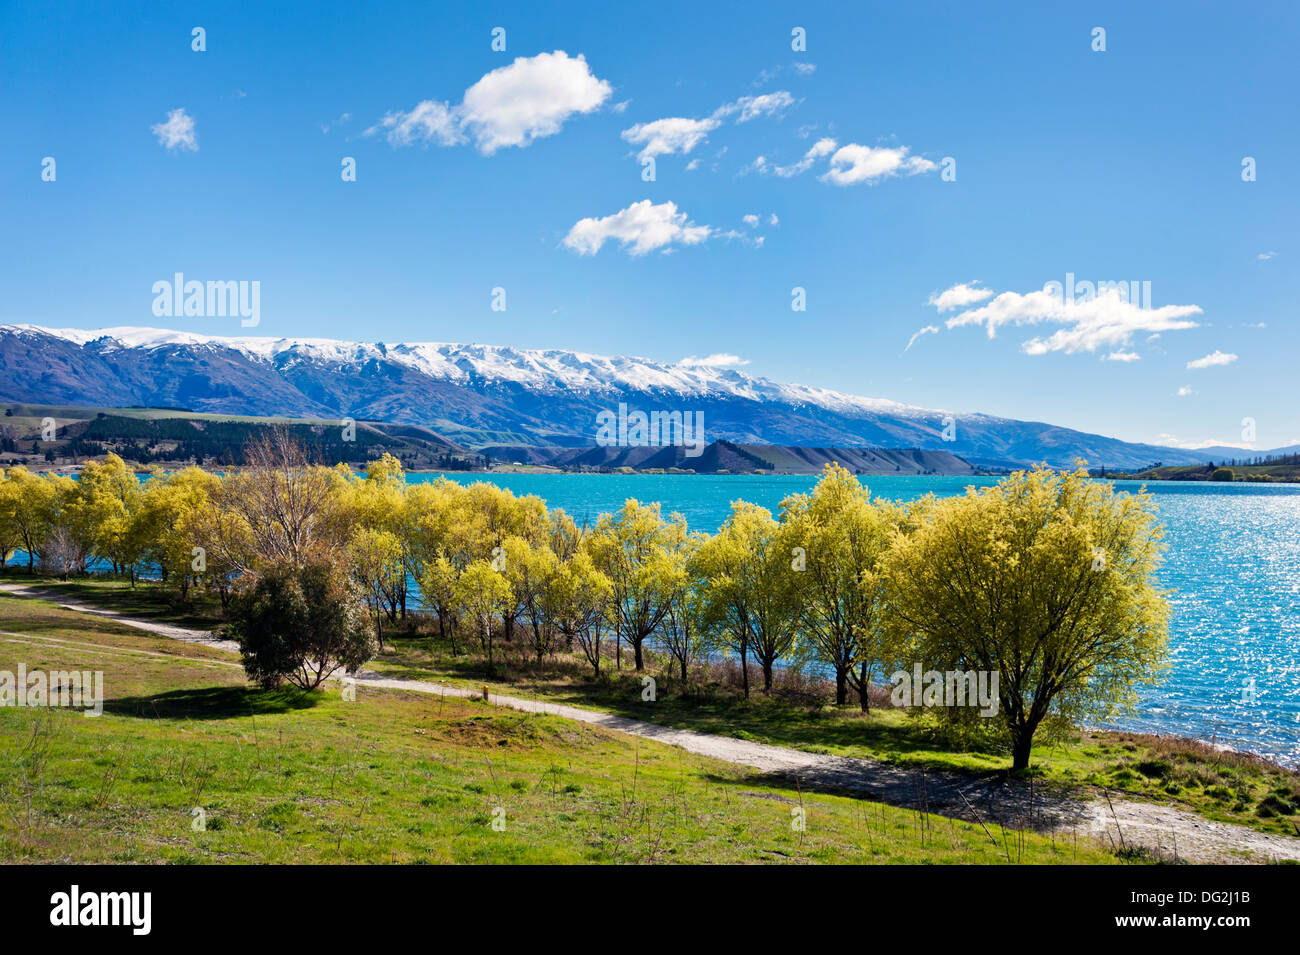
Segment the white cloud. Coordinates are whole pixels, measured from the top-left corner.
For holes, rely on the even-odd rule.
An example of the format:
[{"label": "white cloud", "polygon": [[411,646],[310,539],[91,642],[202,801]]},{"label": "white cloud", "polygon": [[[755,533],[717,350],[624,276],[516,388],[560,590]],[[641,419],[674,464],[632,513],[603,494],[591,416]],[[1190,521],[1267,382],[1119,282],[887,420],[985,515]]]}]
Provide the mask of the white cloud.
[{"label": "white cloud", "polygon": [[851,143],[838,149],[830,159],[831,169],[820,178],[824,181],[843,186],[864,182],[873,183],[881,179],[901,175],[915,175],[937,169],[936,164],[921,157],[909,156],[909,147],[877,148]]},{"label": "white cloud", "polygon": [[994,294],[992,290],[975,287],[979,284],[977,280],[970,283],[959,283],[941,293],[932,294],[927,304],[934,306],[941,312],[965,307],[988,298]]},{"label": "white cloud", "polygon": [[1278,254],[1274,251],[1269,251],[1258,254],[1258,260],[1263,261],[1267,261],[1274,257]]},{"label": "white cloud", "polygon": [[819,140],[807,151],[802,159],[796,163],[784,166],[770,165],[763,156],[757,157],[751,167],[762,173],[772,173],[783,178],[790,178],[806,172],[817,160],[833,152],[837,145],[836,140],[829,138],[824,138]]},{"label": "white cloud", "polygon": [[938,326],[932,325],[928,325],[923,327],[912,335],[904,351],[909,350],[918,339],[927,334],[937,334],[940,330]]},{"label": "white cloud", "polygon": [[717,353],[702,357],[690,356],[681,360],[678,364],[682,365],[721,368],[741,367],[750,364],[749,360],[743,359],[735,355],[726,353]]},{"label": "white cloud", "polygon": [[779,223],[779,217],[774,213],[769,216],[769,225],[776,227]]},{"label": "white cloud", "polygon": [[706,241],[712,232],[710,226],[695,226],[670,200],[655,206],[648,198],[635,203],[614,214],[600,218],[584,218],[573,226],[563,241],[565,246],[583,255],[595,255],[607,240],[617,240],[634,257],[659,249],[671,251],[674,244],[693,245]]},{"label": "white cloud", "polygon": [[1236,361],[1239,356],[1217,350],[1212,353],[1187,363],[1186,368],[1190,370],[1201,369],[1218,366],[1225,366]]},{"label": "white cloud", "polygon": [[795,103],[793,96],[787,91],[777,91],[769,94],[742,97],[733,103],[725,105],[715,112],[714,117],[726,116],[739,112],[736,123],[744,123],[756,118],[777,114]]},{"label": "white cloud", "polygon": [[1135,352],[1123,350],[1118,350],[1112,352],[1105,356],[1103,356],[1103,360],[1116,361],[1126,363],[1132,362],[1140,360],[1140,355]]},{"label": "white cloud", "polygon": [[1186,316],[1200,314],[1202,310],[1196,305],[1144,308],[1125,300],[1117,289],[1110,288],[1093,297],[1065,300],[1064,296],[1044,290],[1023,294],[1005,291],[980,307],[961,312],[945,322],[948,328],[976,325],[986,329],[989,338],[995,337],[999,328],[1006,325],[1022,326],[1046,323],[1064,326],[1050,336],[1032,338],[1022,343],[1021,350],[1032,355],[1060,352],[1096,351],[1102,347],[1116,349],[1130,345],[1133,335],[1140,332],[1166,332],[1196,327],[1197,323],[1186,320]]},{"label": "white cloud", "polygon": [[1156,443],[1188,450],[1198,450],[1211,447],[1226,447],[1244,450],[1256,450],[1254,445],[1214,439],[1207,439],[1199,441],[1188,441],[1179,439],[1176,435],[1163,433],[1158,436]]},{"label": "white cloud", "polygon": [[795,99],[787,90],[756,96],[746,96],[717,108],[709,117],[700,119],[685,117],[666,117],[646,123],[640,123],[622,131],[621,136],[627,143],[644,146],[638,154],[639,161],[659,155],[687,154],[707,138],[708,134],[722,126],[725,119],[735,115],[735,123],[743,123],[759,117],[777,114],[794,103]]},{"label": "white cloud", "polygon": [[1194,392],[1190,386],[1184,385],[1185,386],[1180,386],[1176,393],[1176,397],[1184,397],[1191,396]]},{"label": "white cloud", "polygon": [[425,99],[411,110],[390,112],[366,134],[384,130],[390,143],[397,146],[423,141],[450,147],[471,139],[485,156],[505,147],[526,147],[535,140],[556,134],[572,115],[589,113],[599,108],[611,94],[612,86],[592,73],[583,55],[572,57],[562,50],[527,58],[519,57],[511,64],[489,72],[466,90],[459,105]]},{"label": "white cloud", "polygon": [[797,62],[792,65],[798,74],[803,75],[811,75],[816,69],[816,64],[805,62]]},{"label": "white cloud", "polygon": [[688,171],[693,171],[699,168],[700,164],[700,160],[697,156],[697,158],[693,159],[686,165],[685,169]]},{"label": "white cloud", "polygon": [[184,108],[167,111],[167,121],[152,126],[151,130],[156,136],[160,144],[169,150],[177,150],[198,151],[198,146],[194,119],[187,114]]},{"label": "white cloud", "polygon": [[748,227],[756,227],[759,223],[759,216],[755,214],[748,214],[743,216],[742,220]]},{"label": "white cloud", "polygon": [[445,102],[441,103],[431,100],[425,100],[408,112],[390,112],[381,121],[380,126],[387,130],[388,141],[395,146],[409,145],[418,141],[433,142],[442,146],[456,145],[465,141],[461,131],[461,125],[457,110]]},{"label": "white cloud", "polygon": [[690,152],[714,130],[721,126],[721,121],[713,118],[699,120],[680,117],[670,117],[632,126],[621,133],[622,138],[630,144],[644,146],[638,154],[640,160],[660,155],[685,154]]},{"label": "white cloud", "polygon": [[[909,147],[873,147],[852,143],[840,147],[834,138],[824,137],[816,142],[797,163],[785,165],[770,164],[764,155],[757,157],[750,167],[762,173],[771,173],[784,178],[790,178],[808,171],[822,158],[830,156],[829,169],[820,177],[822,181],[842,186],[864,183],[874,183],[884,178],[916,175],[937,169],[936,163],[918,156],[909,156]],[[801,129],[800,136],[806,135]]]}]

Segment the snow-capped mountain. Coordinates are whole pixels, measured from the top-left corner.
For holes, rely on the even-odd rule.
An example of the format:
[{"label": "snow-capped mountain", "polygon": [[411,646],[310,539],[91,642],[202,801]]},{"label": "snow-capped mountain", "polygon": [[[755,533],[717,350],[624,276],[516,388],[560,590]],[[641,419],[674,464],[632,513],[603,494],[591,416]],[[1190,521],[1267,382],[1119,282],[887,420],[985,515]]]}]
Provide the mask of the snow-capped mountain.
[{"label": "snow-capped mountain", "polygon": [[818,446],[910,447],[949,451],[977,463],[1018,464],[1041,461],[1064,466],[1083,456],[1093,465],[1121,468],[1203,461],[1205,454],[1151,445],[1137,445],[1044,424],[925,408],[746,375],[734,369],[687,362],[671,363],[559,350],[442,343],[364,343],[305,338],[218,337],[180,331],[126,327],[90,331],[9,324],[0,327],[0,401],[101,406],[169,406],[209,412],[357,418],[427,426],[465,444],[591,445],[595,440],[597,414],[626,404],[629,410],[702,412],[707,440]]}]

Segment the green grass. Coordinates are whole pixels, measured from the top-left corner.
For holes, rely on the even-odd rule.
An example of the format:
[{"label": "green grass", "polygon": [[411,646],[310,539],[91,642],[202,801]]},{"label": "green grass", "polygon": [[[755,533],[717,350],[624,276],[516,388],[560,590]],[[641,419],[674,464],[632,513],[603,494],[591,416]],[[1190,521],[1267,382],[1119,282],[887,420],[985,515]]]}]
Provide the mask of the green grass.
[{"label": "green grass", "polygon": [[[689,693],[682,692],[665,661],[650,657],[659,690],[657,702],[643,702],[640,677],[630,670],[630,653],[624,653],[624,670],[612,671],[612,659],[601,681],[591,680],[589,668],[578,658],[561,656],[538,673],[520,648],[501,650],[504,665],[489,679],[479,656],[452,655],[448,643],[435,635],[399,637],[367,667],[383,674],[477,688],[487,682],[495,692],[538,698],[684,728],[822,753],[871,759],[929,770],[984,775],[1005,773],[1010,755],[995,747],[960,749],[902,711],[877,708],[867,717],[855,707],[809,706],[782,698],[764,698],[758,690],[747,702],[734,687],[694,685]],[[1055,743],[1036,746],[1030,773],[1042,784],[1059,789],[1104,790],[1194,811],[1212,820],[1248,825],[1264,832],[1300,836],[1300,774],[1252,756],[1223,751],[1193,740],[1130,733],[1078,731]],[[185,610],[157,586],[141,586],[131,596],[107,596],[126,587],[121,582],[96,580],[66,584],[63,591],[91,602],[126,601],[159,620],[180,612],[211,620],[217,616],[215,605],[190,602],[199,610]]]},{"label": "green grass", "polygon": [[1194,481],[1211,481],[1211,475],[1221,467],[1226,467],[1233,472],[1235,481],[1270,483],[1300,483],[1300,465],[1290,464],[1266,464],[1262,465],[1219,465],[1213,468],[1206,465],[1163,466],[1134,474],[1113,473],[1106,476],[1114,479]]},{"label": "green grass", "polygon": [[[692,862],[1105,863],[1121,861],[1091,840],[1007,832],[857,799],[807,792],[660,744],[545,715],[516,713],[475,701],[358,687],[355,701],[345,701],[337,686],[310,694],[251,689],[227,653],[162,638],[40,601],[0,596],[0,630],[23,637],[0,636],[0,669],[103,669],[107,704],[98,719],[65,709],[0,708],[0,860],[7,862],[414,862]],[[791,826],[798,808],[806,814],[806,831]],[[195,807],[203,809],[205,828],[194,831]]]},{"label": "green grass", "polygon": [[[504,650],[496,676],[489,680],[478,656],[454,656],[441,638],[426,636],[399,638],[368,666],[388,675],[477,686],[487,681],[496,692],[530,696],[668,725],[822,753],[871,759],[929,770],[983,775],[1007,773],[1010,755],[997,745],[960,747],[936,731],[934,726],[893,708],[876,708],[867,716],[856,707],[811,706],[755,691],[747,701],[734,686],[696,684],[684,693],[667,662],[650,657],[649,671],[659,683],[656,702],[643,702],[641,676],[626,668],[605,673],[599,681],[590,678],[590,669],[576,658],[562,659],[539,672],[525,655]],[[1061,740],[1036,746],[1029,775],[1051,788],[1106,790],[1190,810],[1214,820],[1248,825],[1264,832],[1300,836],[1300,774],[1251,755],[1230,752],[1194,740],[1122,732],[1074,730]]]},{"label": "green grass", "polygon": [[139,580],[133,588],[127,581],[109,577],[93,577],[62,582],[57,577],[30,576],[24,568],[12,564],[0,572],[0,582],[32,585],[90,605],[124,615],[196,629],[214,629],[222,623],[220,604],[216,599],[195,593],[194,599],[182,600],[176,592]]}]

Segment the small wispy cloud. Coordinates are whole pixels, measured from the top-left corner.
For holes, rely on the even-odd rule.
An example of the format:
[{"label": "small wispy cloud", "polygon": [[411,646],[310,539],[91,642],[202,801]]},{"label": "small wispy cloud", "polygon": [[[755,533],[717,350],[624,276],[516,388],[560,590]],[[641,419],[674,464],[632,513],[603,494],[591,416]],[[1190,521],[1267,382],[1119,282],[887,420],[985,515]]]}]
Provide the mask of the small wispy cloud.
[{"label": "small wispy cloud", "polygon": [[1195,391],[1189,386],[1185,385],[1179,387],[1176,393],[1176,397],[1185,397],[1193,395]]},{"label": "small wispy cloud", "polygon": [[157,139],[167,150],[198,151],[197,138],[194,119],[187,114],[184,108],[168,111],[166,122],[150,126]]},{"label": "small wispy cloud", "polygon": [[940,293],[932,293],[927,303],[941,312],[949,311],[958,308],[963,308],[989,298],[994,294],[992,290],[979,287],[979,279],[969,283],[959,283]]},{"label": "small wispy cloud", "polygon": [[923,336],[927,334],[937,334],[940,330],[938,326],[932,325],[928,325],[923,327],[913,334],[909,340],[907,345],[904,350],[906,352]]},{"label": "small wispy cloud", "polygon": [[1257,258],[1261,261],[1267,261],[1277,256],[1276,251],[1269,251],[1258,254]]},{"label": "small wispy cloud", "polygon": [[740,367],[750,364],[749,360],[741,358],[733,354],[725,353],[716,353],[703,357],[689,356],[680,360],[678,364],[686,366],[721,368],[729,368]]},{"label": "small wispy cloud", "polygon": [[642,147],[636,157],[642,161],[659,155],[688,154],[707,139],[708,135],[722,126],[725,120],[734,117],[734,123],[742,124],[764,116],[777,115],[795,103],[795,99],[789,91],[781,90],[755,96],[746,96],[719,106],[710,116],[701,118],[681,117],[666,117],[646,123],[638,123],[622,131],[621,138],[630,144]]},{"label": "small wispy cloud", "polygon": [[829,168],[818,178],[823,182],[840,186],[847,186],[865,183],[871,185],[888,178],[918,175],[938,168],[936,164],[922,157],[910,155],[910,147],[873,147],[855,143],[850,143],[840,146],[834,138],[822,137],[797,162],[784,165],[769,162],[766,156],[760,154],[748,168],[763,173],[770,173],[782,178],[791,178],[805,173],[825,157],[829,157]]},{"label": "small wispy cloud", "polygon": [[1238,360],[1238,355],[1217,350],[1200,358],[1187,362],[1186,368],[1191,370],[1228,365]]}]

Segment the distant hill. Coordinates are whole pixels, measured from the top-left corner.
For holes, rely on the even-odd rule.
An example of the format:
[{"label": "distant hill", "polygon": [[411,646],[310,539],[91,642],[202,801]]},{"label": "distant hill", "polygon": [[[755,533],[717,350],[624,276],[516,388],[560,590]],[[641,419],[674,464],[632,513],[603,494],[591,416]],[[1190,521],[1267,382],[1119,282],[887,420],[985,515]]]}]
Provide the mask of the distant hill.
[{"label": "distant hill", "polygon": [[1300,483],[1300,455],[1292,454],[1270,462],[1261,464],[1239,463],[1230,459],[1225,463],[1187,466],[1164,466],[1132,473],[1114,472],[1107,476],[1117,479],[1129,478],[1147,481],[1171,480],[1176,481],[1200,481],[1264,483]]},{"label": "distant hill", "polygon": [[951,454],[982,468],[1006,468],[1043,462],[1067,468],[1079,458],[1108,469],[1203,463],[1221,454],[1128,442],[1044,423],[926,408],[746,375],[738,370],[685,362],[670,363],[552,349],[530,350],[472,344],[343,342],[321,339],[231,338],[160,329],[118,328],[95,331],[0,325],[0,400],[99,407],[177,407],[218,414],[331,419],[344,418],[422,427],[464,448],[503,446],[593,448],[596,416],[622,406],[641,411],[693,412],[702,415],[707,441],[724,440],[741,449],[758,445],[835,449],[910,448]]},{"label": "distant hill", "polygon": [[[225,416],[168,409],[107,409],[11,404],[0,418],[0,464],[73,463],[112,452],[137,465],[195,463],[218,467],[242,464],[246,443],[273,427],[287,428],[316,462],[332,465],[339,462],[360,465],[390,452],[409,469],[467,469],[481,464],[481,457],[429,430],[420,427],[356,421],[353,429],[346,430],[342,421]],[[43,421],[52,418],[56,426],[54,441],[44,441]]]},{"label": "distant hill", "polygon": [[601,447],[584,449],[495,446],[482,449],[482,453],[493,461],[566,469],[675,469],[706,473],[750,473],[756,471],[785,474],[817,474],[829,463],[838,463],[857,474],[940,474],[969,475],[980,473],[971,464],[948,452],[913,449],[818,448],[748,444],[717,441],[704,448],[698,457],[688,457],[684,447]]}]

